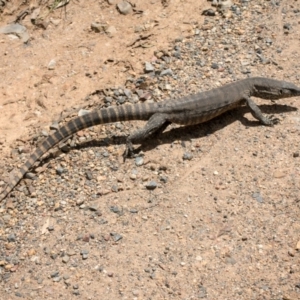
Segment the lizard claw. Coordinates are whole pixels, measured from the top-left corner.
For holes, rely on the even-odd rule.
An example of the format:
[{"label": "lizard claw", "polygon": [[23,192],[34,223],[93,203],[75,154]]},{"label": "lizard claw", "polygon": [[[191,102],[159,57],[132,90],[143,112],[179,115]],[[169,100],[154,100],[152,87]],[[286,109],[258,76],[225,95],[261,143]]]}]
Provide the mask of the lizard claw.
[{"label": "lizard claw", "polygon": [[280,121],[281,120],[277,118],[273,115],[269,116],[265,116],[264,114],[263,119],[263,124],[267,126],[272,126],[279,123]]},{"label": "lizard claw", "polygon": [[268,117],[269,121],[273,124],[272,125],[278,124],[280,121],[281,120],[273,115],[272,115]]},{"label": "lizard claw", "polygon": [[273,124],[279,124],[280,123],[280,119],[279,118],[275,118],[273,119],[272,120]]}]

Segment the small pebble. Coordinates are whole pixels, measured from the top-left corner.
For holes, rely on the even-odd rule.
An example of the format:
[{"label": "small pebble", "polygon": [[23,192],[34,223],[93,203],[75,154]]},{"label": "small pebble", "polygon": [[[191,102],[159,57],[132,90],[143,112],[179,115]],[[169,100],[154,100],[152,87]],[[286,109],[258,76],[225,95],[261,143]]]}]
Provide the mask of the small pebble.
[{"label": "small pebble", "polygon": [[189,152],[187,152],[183,154],[183,160],[192,160],[193,158],[193,154]]},{"label": "small pebble", "polygon": [[145,72],[151,72],[155,70],[154,66],[150,63],[148,62],[146,62],[145,65]]},{"label": "small pebble", "polygon": [[132,7],[127,1],[123,1],[119,3],[118,2],[117,7],[120,13],[126,15],[131,13],[132,11]]},{"label": "small pebble", "polygon": [[142,166],[144,162],[144,158],[140,156],[139,156],[135,158],[135,165],[138,166]]},{"label": "small pebble", "polygon": [[48,70],[54,70],[56,65],[56,61],[57,60],[53,59],[48,63]]},{"label": "small pebble", "polygon": [[155,181],[151,181],[146,184],[146,188],[149,190],[153,190],[157,187],[157,183]]}]

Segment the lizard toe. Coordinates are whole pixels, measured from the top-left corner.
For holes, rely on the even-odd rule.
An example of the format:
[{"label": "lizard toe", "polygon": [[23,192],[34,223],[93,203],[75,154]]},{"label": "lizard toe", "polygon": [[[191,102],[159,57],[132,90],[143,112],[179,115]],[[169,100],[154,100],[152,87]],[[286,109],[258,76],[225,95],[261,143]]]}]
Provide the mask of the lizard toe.
[{"label": "lizard toe", "polygon": [[269,117],[268,118],[272,124],[273,125],[278,124],[280,121],[280,119],[273,115],[272,115]]}]

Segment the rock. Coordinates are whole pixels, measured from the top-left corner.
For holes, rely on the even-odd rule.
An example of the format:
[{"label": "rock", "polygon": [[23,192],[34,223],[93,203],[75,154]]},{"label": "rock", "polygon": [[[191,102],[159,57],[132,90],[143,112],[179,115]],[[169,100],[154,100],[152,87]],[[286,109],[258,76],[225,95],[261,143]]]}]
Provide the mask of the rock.
[{"label": "rock", "polygon": [[207,9],[203,11],[202,14],[202,15],[209,16],[215,16],[216,14],[216,12],[212,9]]},{"label": "rock", "polygon": [[57,60],[53,59],[48,63],[47,69],[48,67],[48,70],[54,70],[54,69],[56,65],[56,61]]},{"label": "rock", "polygon": [[137,176],[136,174],[131,174],[130,177],[131,180],[136,180]]},{"label": "rock", "polygon": [[24,26],[17,23],[12,23],[14,24],[10,24],[0,28],[0,33],[6,34],[13,33],[20,34],[25,32],[26,31],[26,27],[24,27]]},{"label": "rock", "polygon": [[82,257],[83,260],[86,260],[88,257],[89,251],[84,249],[84,251],[83,249],[80,253]]},{"label": "rock", "polygon": [[74,249],[71,249],[67,251],[67,255],[70,256],[74,256],[76,253]]},{"label": "rock", "polygon": [[97,22],[93,22],[91,25],[91,29],[95,32],[106,32],[107,28],[108,28],[108,24],[99,23]]},{"label": "rock", "polygon": [[26,27],[23,26],[17,23],[14,23],[0,28],[0,33],[7,34],[15,34],[23,41],[21,42],[27,43],[29,39],[30,38],[28,33]]},{"label": "rock", "polygon": [[132,13],[132,7],[128,2],[124,1],[120,2],[122,3],[117,4],[117,7],[120,13],[126,15]]},{"label": "rock", "polygon": [[286,176],[287,175],[283,172],[279,170],[276,170],[273,175],[275,179],[276,178],[282,178]]},{"label": "rock", "polygon": [[166,183],[167,183],[168,179],[166,176],[161,176],[160,179],[161,182]]},{"label": "rock", "polygon": [[170,69],[165,69],[167,70],[163,70],[160,74],[160,76],[164,76],[168,75],[172,76],[173,74],[172,70]]},{"label": "rock", "polygon": [[187,152],[185,153],[184,153],[182,158],[184,159],[182,160],[191,160],[193,158],[193,154],[192,154],[188,152]]},{"label": "rock", "polygon": [[10,242],[15,242],[16,241],[16,237],[15,234],[9,234],[8,238],[6,239]]},{"label": "rock", "polygon": [[58,130],[60,126],[59,125],[57,121],[54,121],[50,126],[50,130]]},{"label": "rock", "polygon": [[62,261],[63,263],[67,263],[70,259],[68,255],[64,255],[66,256],[63,256]]},{"label": "rock", "polygon": [[150,63],[149,62],[145,62],[145,72],[153,72],[155,70],[154,66]]},{"label": "rock", "polygon": [[92,172],[88,171],[85,172],[86,177],[88,180],[92,180],[93,179],[93,175]]},{"label": "rock", "polygon": [[117,31],[115,27],[113,26],[108,26],[105,31],[105,32],[108,36],[112,36],[115,35],[115,34]]},{"label": "rock", "polygon": [[110,209],[110,211],[114,212],[112,213],[121,214],[122,212],[122,211],[119,207],[115,206],[111,206]]},{"label": "rock", "polygon": [[223,10],[225,8],[226,9],[230,8],[233,4],[231,0],[225,0],[227,1],[222,1],[220,5]]},{"label": "rock", "polygon": [[212,63],[211,66],[212,69],[218,69],[219,67],[217,63]]},{"label": "rock", "polygon": [[36,174],[31,172],[27,172],[25,175],[25,178],[32,180],[35,180],[37,178]]},{"label": "rock", "polygon": [[109,235],[111,235],[114,241],[114,242],[118,242],[119,241],[123,238],[120,234],[116,233],[112,233]]},{"label": "rock", "polygon": [[258,192],[256,192],[252,194],[252,197],[258,201],[256,202],[263,203],[264,202],[262,197],[260,193]]},{"label": "rock", "polygon": [[78,113],[78,116],[83,116],[90,113],[91,111],[90,110],[80,109]]},{"label": "rock", "polygon": [[56,26],[58,26],[60,24],[61,20],[60,19],[56,19],[50,18],[51,23],[55,25]]},{"label": "rock", "polygon": [[272,45],[273,41],[271,40],[273,39],[267,38],[266,37],[265,42],[267,45]]},{"label": "rock", "polygon": [[157,183],[155,181],[151,181],[146,184],[146,188],[149,190],[153,190],[157,187]]},{"label": "rock", "polygon": [[213,0],[212,2],[212,6],[214,6],[218,7],[222,9],[226,8],[230,8],[233,4],[231,0]]},{"label": "rock", "polygon": [[144,162],[144,161],[143,157],[139,156],[135,158],[135,165],[138,166],[142,166]]},{"label": "rock", "polygon": [[58,165],[56,169],[56,173],[59,175],[62,175],[65,171],[65,169],[60,165]]}]

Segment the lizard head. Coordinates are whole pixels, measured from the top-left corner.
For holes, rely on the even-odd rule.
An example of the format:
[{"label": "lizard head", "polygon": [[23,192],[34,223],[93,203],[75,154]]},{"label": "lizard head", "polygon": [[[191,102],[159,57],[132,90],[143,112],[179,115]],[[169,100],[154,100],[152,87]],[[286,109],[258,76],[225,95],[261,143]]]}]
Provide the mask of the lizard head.
[{"label": "lizard head", "polygon": [[267,82],[259,82],[254,84],[255,90],[253,96],[265,99],[275,100],[280,99],[298,96],[300,96],[300,87],[298,87],[294,84],[289,82],[270,79],[269,78]]}]

